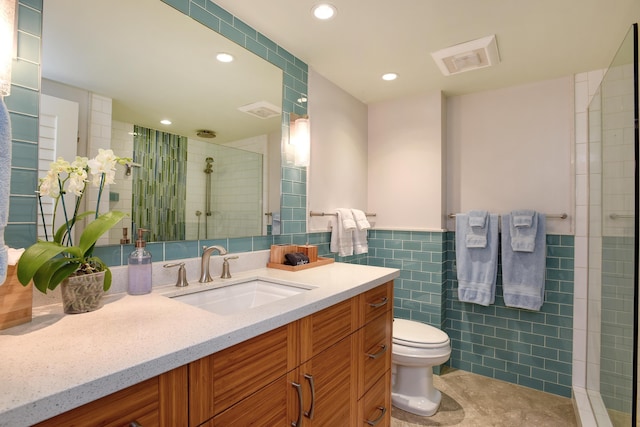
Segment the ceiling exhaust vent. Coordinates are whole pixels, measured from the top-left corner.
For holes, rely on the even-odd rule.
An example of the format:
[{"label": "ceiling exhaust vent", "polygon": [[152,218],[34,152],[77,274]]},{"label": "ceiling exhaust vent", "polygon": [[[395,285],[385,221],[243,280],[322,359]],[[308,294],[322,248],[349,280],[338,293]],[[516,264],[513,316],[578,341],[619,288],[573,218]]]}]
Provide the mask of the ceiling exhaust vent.
[{"label": "ceiling exhaust vent", "polygon": [[266,119],[274,117],[279,117],[281,114],[281,109],[278,107],[266,101],[260,101],[239,107],[238,106],[238,110],[262,119]]},{"label": "ceiling exhaust vent", "polygon": [[459,44],[431,53],[431,54],[442,73],[446,76],[491,66],[499,63],[500,59],[496,41],[495,34],[475,40]]}]

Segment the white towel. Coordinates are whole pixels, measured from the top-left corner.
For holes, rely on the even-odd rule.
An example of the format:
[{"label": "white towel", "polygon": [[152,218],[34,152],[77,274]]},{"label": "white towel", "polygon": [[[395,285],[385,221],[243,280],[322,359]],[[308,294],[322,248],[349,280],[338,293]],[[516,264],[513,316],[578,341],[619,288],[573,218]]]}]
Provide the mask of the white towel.
[{"label": "white towel", "polygon": [[353,232],[353,238],[354,254],[363,254],[368,253],[367,230],[371,228],[371,226],[365,214],[362,210],[352,209],[352,213],[356,224],[356,228]]},{"label": "white towel", "polygon": [[0,186],[0,285],[4,283],[6,279],[8,260],[8,248],[5,244],[4,237],[5,228],[8,223],[11,168],[11,128],[10,117],[7,109],[2,97],[0,97],[0,181],[2,184]]},{"label": "white towel", "polygon": [[357,209],[352,209],[352,214],[356,224],[357,229],[360,230],[365,230],[371,228],[371,226],[367,218],[365,213],[361,210]]},{"label": "white towel", "polygon": [[353,231],[357,228],[350,209],[339,208],[341,209],[337,209],[337,218],[331,220],[332,231],[330,248],[331,252],[337,252],[341,256],[348,256],[353,255],[354,251],[353,242]]}]

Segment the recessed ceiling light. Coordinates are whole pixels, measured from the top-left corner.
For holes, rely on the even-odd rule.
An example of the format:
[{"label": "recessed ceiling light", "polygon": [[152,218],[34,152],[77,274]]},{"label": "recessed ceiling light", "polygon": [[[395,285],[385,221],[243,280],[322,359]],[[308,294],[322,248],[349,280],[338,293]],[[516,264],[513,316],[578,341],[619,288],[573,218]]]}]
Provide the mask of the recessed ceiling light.
[{"label": "recessed ceiling light", "polygon": [[387,81],[391,81],[397,79],[398,75],[399,74],[393,73],[387,73],[382,76],[383,81],[384,80]]},{"label": "recessed ceiling light", "polygon": [[221,62],[228,63],[233,61],[235,59],[234,58],[231,54],[223,52],[221,52],[216,55],[216,59]]},{"label": "recessed ceiling light", "polygon": [[312,12],[317,19],[326,20],[331,19],[337,12],[336,8],[333,5],[325,3],[315,5],[312,9]]},{"label": "recessed ceiling light", "polygon": [[167,119],[164,119],[159,122],[164,125],[169,125],[173,123],[171,121]]}]

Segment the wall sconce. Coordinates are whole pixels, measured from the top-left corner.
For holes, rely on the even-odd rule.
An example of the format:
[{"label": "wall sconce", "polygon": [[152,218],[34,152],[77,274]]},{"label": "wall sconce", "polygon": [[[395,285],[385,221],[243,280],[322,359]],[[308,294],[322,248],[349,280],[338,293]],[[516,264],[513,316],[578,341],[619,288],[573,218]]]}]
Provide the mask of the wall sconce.
[{"label": "wall sconce", "polygon": [[16,50],[15,33],[16,11],[16,6],[17,0],[0,0],[0,96],[7,96],[10,94],[11,78],[11,69],[12,63]]},{"label": "wall sconce", "polygon": [[294,164],[297,166],[309,166],[310,154],[310,125],[308,116],[297,116],[291,113],[290,132],[290,139],[289,143],[294,147]]}]

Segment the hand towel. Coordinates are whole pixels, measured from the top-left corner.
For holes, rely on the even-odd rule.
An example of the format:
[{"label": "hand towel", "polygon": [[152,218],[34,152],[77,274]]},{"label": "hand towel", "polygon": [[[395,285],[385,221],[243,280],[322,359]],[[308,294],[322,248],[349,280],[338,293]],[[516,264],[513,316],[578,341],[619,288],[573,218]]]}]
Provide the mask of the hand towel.
[{"label": "hand towel", "polygon": [[510,213],[511,219],[509,223],[503,222],[503,226],[508,224],[511,237],[510,245],[514,251],[523,252],[533,252],[535,249],[535,241],[537,233],[538,216],[536,212],[532,210],[515,210]]},{"label": "hand towel", "polygon": [[360,230],[365,230],[371,228],[371,226],[367,218],[365,213],[361,210],[357,209],[352,209],[352,214],[356,224],[357,229]]},{"label": "hand towel", "polygon": [[7,273],[8,257],[8,248],[5,244],[4,237],[4,232],[8,221],[11,167],[11,130],[10,117],[2,96],[0,98],[0,184],[0,222],[0,285],[5,282]]},{"label": "hand towel", "polygon": [[457,214],[456,219],[456,232],[455,239],[458,286],[458,297],[460,301],[475,303],[480,305],[487,306],[495,302],[495,291],[497,275],[498,255],[498,215],[490,214],[487,221],[487,242],[485,248],[467,248],[466,243],[466,235],[470,227],[468,214]]},{"label": "hand towel", "polygon": [[332,231],[330,248],[331,252],[337,252],[341,256],[348,256],[353,255],[354,251],[353,244],[353,231],[356,227],[354,219],[350,209],[342,209],[337,209],[337,217],[331,219],[331,223]]},{"label": "hand towel", "polygon": [[532,228],[535,222],[536,230],[533,252],[515,251],[511,243],[513,239],[511,223],[513,223],[511,214],[502,215],[502,267],[503,295],[506,306],[538,311],[543,306],[545,283],[546,251],[546,219],[544,214],[536,213],[532,218]]},{"label": "hand towel", "polygon": [[353,240],[354,254],[361,254],[368,253],[367,231],[371,226],[365,214],[362,210],[352,209],[352,214],[357,228],[353,232]]},{"label": "hand towel", "polygon": [[469,226],[466,233],[466,248],[484,248],[487,244],[487,224],[488,212],[486,211],[473,210],[468,213]]}]

